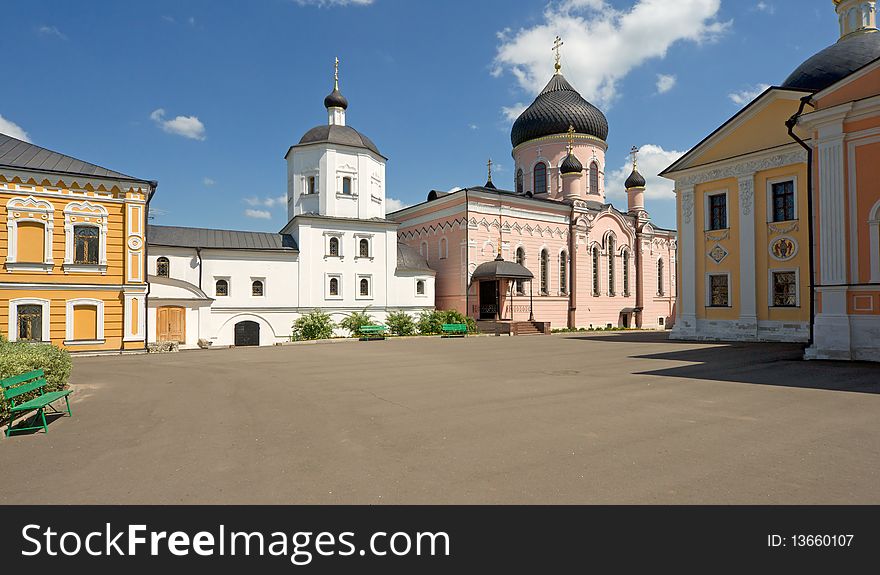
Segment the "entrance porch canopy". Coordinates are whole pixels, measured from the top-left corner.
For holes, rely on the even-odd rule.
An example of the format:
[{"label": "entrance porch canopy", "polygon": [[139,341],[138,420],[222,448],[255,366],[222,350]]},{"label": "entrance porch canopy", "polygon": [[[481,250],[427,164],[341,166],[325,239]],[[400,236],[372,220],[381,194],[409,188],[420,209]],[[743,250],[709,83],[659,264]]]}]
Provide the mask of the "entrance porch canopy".
[{"label": "entrance porch canopy", "polygon": [[501,279],[518,280],[532,280],[534,276],[528,269],[518,263],[505,261],[500,254],[493,261],[484,263],[477,267],[472,276],[472,281],[489,281]]}]

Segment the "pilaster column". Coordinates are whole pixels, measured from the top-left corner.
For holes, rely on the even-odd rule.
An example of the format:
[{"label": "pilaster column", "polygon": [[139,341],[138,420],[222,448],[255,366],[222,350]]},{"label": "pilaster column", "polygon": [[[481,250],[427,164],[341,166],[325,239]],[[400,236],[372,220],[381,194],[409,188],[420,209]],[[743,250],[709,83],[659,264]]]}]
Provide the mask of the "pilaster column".
[{"label": "pilaster column", "polygon": [[675,188],[681,208],[681,219],[679,223],[679,249],[681,254],[680,263],[681,276],[679,280],[679,288],[676,307],[678,315],[672,333],[673,337],[695,337],[697,325],[696,312],[696,248],[697,250],[694,210],[694,186]]},{"label": "pilaster column", "polygon": [[738,177],[739,196],[740,268],[739,272],[740,280],[740,314],[738,331],[746,332],[753,337],[757,337],[755,246],[755,227],[754,198],[755,192],[754,173]]}]

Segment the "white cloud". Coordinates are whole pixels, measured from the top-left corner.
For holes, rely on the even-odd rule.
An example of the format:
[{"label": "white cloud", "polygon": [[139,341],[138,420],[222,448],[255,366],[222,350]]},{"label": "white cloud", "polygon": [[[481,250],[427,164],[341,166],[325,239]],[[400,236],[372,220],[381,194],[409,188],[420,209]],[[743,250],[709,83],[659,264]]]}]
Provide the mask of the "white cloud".
[{"label": "white cloud", "polygon": [[211,186],[215,185],[216,181],[211,178],[207,176],[203,178],[203,185],[210,187]]},{"label": "white cloud", "polygon": [[753,10],[763,12],[771,15],[775,14],[775,6],[763,1],[759,1],[755,6]]},{"label": "white cloud", "polygon": [[386,212],[390,213],[396,211],[406,208],[409,205],[402,201],[391,197],[386,197]]},{"label": "white cloud", "polygon": [[729,93],[728,96],[732,102],[739,106],[743,106],[749,103],[771,86],[768,84],[760,84],[735,92]]},{"label": "white cloud", "polygon": [[363,6],[372,4],[375,0],[293,0],[301,6],[307,6],[328,7],[354,5]]},{"label": "white cloud", "polygon": [[150,118],[160,126],[165,132],[182,136],[190,139],[205,140],[205,125],[195,116],[177,116],[170,120],[165,120],[165,110],[161,108],[155,110],[150,114]]},{"label": "white cloud", "polygon": [[55,37],[62,40],[66,40],[67,36],[64,34],[55,26],[41,25],[36,31],[42,36],[48,36]]},{"label": "white cloud", "polygon": [[475,124],[469,124],[469,126],[468,126],[471,130],[475,131],[479,129],[479,128],[480,127]]},{"label": "white cloud", "polygon": [[257,197],[252,197],[244,198],[244,202],[251,206],[256,206],[272,208],[278,206],[286,206],[287,202],[287,195],[281,195],[283,196],[261,198]]},{"label": "white cloud", "polygon": [[[646,179],[646,198],[674,200],[674,183],[657,175],[682,156],[685,152],[670,150],[664,150],[661,146],[653,144],[646,144],[641,147],[638,156],[638,171]],[[625,182],[632,170],[631,158],[627,156],[620,158],[621,162],[620,167],[606,174],[606,195],[609,200],[614,199],[626,203]]]},{"label": "white cloud", "polygon": [[618,10],[604,0],[555,0],[546,7],[541,24],[515,31],[499,32],[500,45],[495,59],[493,73],[501,68],[511,73],[522,88],[532,94],[539,93],[553,73],[552,44],[557,34],[565,41],[562,51],[563,73],[584,97],[601,107],[607,107],[617,97],[618,83],[632,70],[648,60],[663,58],[671,46],[682,41],[698,43],[715,40],[729,28],[731,23],[717,20],[721,0],[637,0],[630,9]]},{"label": "white cloud", "polygon": [[264,210],[247,209],[244,211],[244,215],[250,218],[259,219],[267,219],[267,220],[272,218],[271,212]]},{"label": "white cloud", "polygon": [[518,118],[527,107],[527,105],[520,102],[518,102],[513,105],[509,107],[503,106],[502,109],[502,113],[508,121],[513,122]]},{"label": "white cloud", "polygon": [[28,142],[31,142],[26,131],[16,124],[0,115],[0,133]]},{"label": "white cloud", "polygon": [[663,94],[670,91],[676,84],[677,80],[676,75],[658,74],[657,79],[656,86],[658,94]]}]

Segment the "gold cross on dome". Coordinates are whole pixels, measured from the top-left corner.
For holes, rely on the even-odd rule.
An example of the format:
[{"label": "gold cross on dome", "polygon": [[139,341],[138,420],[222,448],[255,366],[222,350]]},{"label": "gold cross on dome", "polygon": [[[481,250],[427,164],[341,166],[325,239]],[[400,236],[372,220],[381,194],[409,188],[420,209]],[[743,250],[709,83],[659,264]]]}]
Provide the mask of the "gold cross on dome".
[{"label": "gold cross on dome", "polygon": [[338,89],[338,78],[339,60],[337,56],[335,59],[334,84],[335,89]]},{"label": "gold cross on dome", "polygon": [[553,49],[555,52],[555,69],[556,73],[560,72],[561,68],[560,59],[561,61],[560,48],[564,43],[558,35],[555,37]]},{"label": "gold cross on dome", "polygon": [[492,166],[493,162],[492,162],[491,158],[489,158],[487,163],[488,171],[488,181],[491,182],[492,180]]},{"label": "gold cross on dome", "polygon": [[568,147],[568,151],[571,152],[573,149],[573,137],[575,133],[575,129],[571,123],[567,131],[569,139]]},{"label": "gold cross on dome", "polygon": [[637,167],[637,156],[639,152],[639,148],[635,146],[634,145],[631,149],[630,154],[632,158],[633,167],[634,171]]}]

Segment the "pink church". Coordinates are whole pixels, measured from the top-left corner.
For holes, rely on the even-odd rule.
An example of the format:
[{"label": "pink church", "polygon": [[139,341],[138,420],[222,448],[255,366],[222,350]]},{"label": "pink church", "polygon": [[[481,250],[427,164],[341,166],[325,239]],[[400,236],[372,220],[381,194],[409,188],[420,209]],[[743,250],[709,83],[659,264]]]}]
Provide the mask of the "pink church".
[{"label": "pink church", "polygon": [[425,202],[392,213],[387,217],[400,223],[398,240],[420,251],[436,274],[436,308],[453,309],[488,323],[482,326],[505,334],[548,332],[551,327],[585,328],[616,327],[658,329],[670,327],[674,317],[676,232],[653,226],[644,204],[646,182],[635,165],[626,183],[628,202],[626,211],[621,211],[605,201],[605,158],[608,123],[602,111],[583,99],[557,69],[551,81],[514,123],[511,132],[512,154],[515,164],[514,191],[498,189],[490,177],[485,185],[445,193],[431,190]]}]

